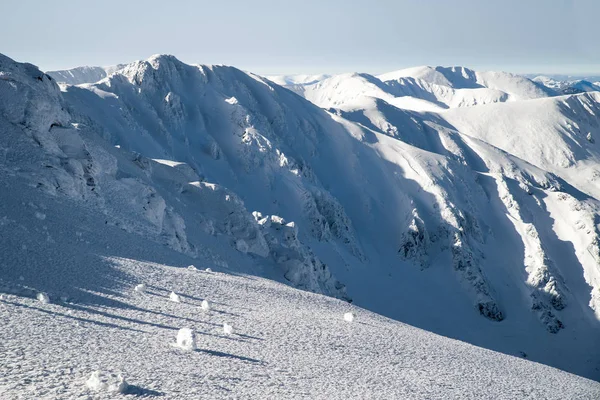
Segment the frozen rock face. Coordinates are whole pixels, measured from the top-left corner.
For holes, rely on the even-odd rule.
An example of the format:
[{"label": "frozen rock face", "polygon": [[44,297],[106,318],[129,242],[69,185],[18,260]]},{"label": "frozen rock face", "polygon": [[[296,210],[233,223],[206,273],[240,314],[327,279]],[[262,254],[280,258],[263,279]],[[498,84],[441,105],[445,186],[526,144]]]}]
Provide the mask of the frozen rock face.
[{"label": "frozen rock face", "polygon": [[284,219],[278,216],[264,216],[258,212],[253,212],[254,216],[270,249],[270,256],[277,264],[281,265],[285,273],[285,278],[300,288],[318,293],[328,293],[342,299],[351,300],[346,293],[345,286],[332,276],[330,269],[316,257],[312,251],[298,239],[298,228],[294,222],[287,223]]},{"label": "frozen rock face", "polygon": [[402,236],[400,246],[398,252],[404,260],[412,260],[418,264],[422,269],[428,267],[428,256],[431,246],[431,241],[424,222],[420,217],[416,209],[413,209],[412,214],[412,218],[406,231]]},{"label": "frozen rock face", "polygon": [[43,137],[54,127],[66,126],[69,120],[69,116],[64,109],[64,104],[55,81],[31,64],[18,64],[4,55],[0,55],[0,113],[8,122],[22,127],[28,134]]}]

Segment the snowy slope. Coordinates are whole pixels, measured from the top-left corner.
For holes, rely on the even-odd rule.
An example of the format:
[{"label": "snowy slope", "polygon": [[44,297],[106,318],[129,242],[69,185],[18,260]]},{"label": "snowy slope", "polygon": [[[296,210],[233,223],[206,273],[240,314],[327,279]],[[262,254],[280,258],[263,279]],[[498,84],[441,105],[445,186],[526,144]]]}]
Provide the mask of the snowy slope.
[{"label": "snowy slope", "polygon": [[64,70],[49,71],[46,73],[57,81],[73,85],[97,82],[125,66],[124,64],[117,64],[119,65],[105,67],[85,66]]},{"label": "snowy slope", "polygon": [[[189,399],[204,398],[394,398],[465,399],[562,398],[595,399],[600,395],[599,383],[519,358],[496,353],[417,329],[331,298],[304,292],[248,273],[243,258],[234,256],[229,268],[205,259],[194,259],[104,223],[106,216],[75,201],[48,195],[27,184],[20,176],[0,175],[0,229],[2,252],[6,257],[0,267],[0,312],[2,351],[0,362],[0,397],[7,400],[22,399],[92,398],[96,399],[141,398]],[[89,389],[85,383],[96,370],[122,375],[128,384],[124,395]],[[196,351],[185,351],[174,346],[178,329],[186,327],[195,330]],[[39,291],[49,294],[50,304],[43,304],[34,298]],[[167,295],[174,290],[183,298],[181,303],[170,302]],[[341,316],[351,310],[357,318],[349,324]],[[204,298],[213,306],[207,313],[199,307]],[[139,283],[148,285],[145,294],[132,290]],[[223,333],[223,323],[233,325],[233,335]],[[199,270],[186,269],[192,262]]]},{"label": "snowy slope", "polygon": [[[526,354],[528,358],[594,379],[599,379],[598,318],[600,307],[598,197],[528,155],[504,149],[501,144],[467,131],[457,110],[477,110],[495,105],[448,108],[439,98],[399,96],[399,89],[364,73],[326,79],[339,84],[329,101],[341,100],[328,112],[266,79],[226,66],[189,66],[170,56],[155,56],[129,65],[97,83],[59,88],[36,68],[1,58],[0,105],[4,157],[2,167],[12,179],[8,186],[25,181],[41,195],[75,202],[78,206],[102,214],[106,229],[121,229],[129,240],[152,241],[182,254],[184,267],[190,257],[218,269],[270,278],[302,289],[353,301],[357,305],[420,328],[516,356]],[[19,211],[5,217],[28,229],[45,216],[23,221]],[[427,112],[417,112],[394,101],[403,100],[433,107]],[[11,253],[28,258],[28,251],[13,245]],[[23,265],[25,259],[14,257],[7,268]],[[535,103],[544,100],[513,101],[499,106]],[[540,113],[561,113],[561,108],[540,108]],[[567,115],[570,121],[584,115],[577,111]],[[173,265],[165,255],[159,264]],[[64,289],[81,284],[65,281]],[[146,260],[142,255],[128,258]]]}]

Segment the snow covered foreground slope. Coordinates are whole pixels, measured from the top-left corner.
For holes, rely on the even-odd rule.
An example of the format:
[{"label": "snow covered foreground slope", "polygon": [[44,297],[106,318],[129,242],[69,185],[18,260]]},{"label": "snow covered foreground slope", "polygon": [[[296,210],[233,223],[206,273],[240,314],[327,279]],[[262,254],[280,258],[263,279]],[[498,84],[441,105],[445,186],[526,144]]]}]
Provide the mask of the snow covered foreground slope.
[{"label": "snow covered foreground slope", "polygon": [[[2,175],[0,182],[0,230],[3,261],[0,288],[1,355],[0,360],[0,399],[121,398],[113,392],[89,389],[86,383],[94,371],[122,376],[129,385],[123,389],[126,397],[181,399],[222,398],[390,398],[467,399],[561,398],[596,399],[600,394],[600,383],[523,359],[497,353],[437,335],[383,317],[332,298],[301,291],[257,276],[261,271],[248,275],[242,256],[234,257],[231,267],[223,267],[205,259],[191,258],[105,223],[105,215],[76,201],[48,195],[30,186],[17,175]],[[197,350],[187,352],[174,346],[179,328],[194,329]],[[34,296],[41,291],[49,294],[50,304],[40,303]],[[354,311],[357,319],[347,323],[342,317],[346,311]],[[180,303],[170,301],[168,295],[174,289],[181,297]],[[222,332],[224,322],[234,327],[233,335]],[[205,299],[211,303],[211,311],[203,311],[200,303]],[[134,292],[134,286],[145,283],[146,292]],[[198,270],[185,268],[192,262]]]},{"label": "snow covered foreground slope", "polygon": [[[598,202],[549,172],[480,140],[462,134],[439,114],[412,112],[374,96],[331,114],[265,79],[228,67],[188,66],[169,56],[157,56],[129,65],[97,84],[58,87],[37,69],[2,58],[0,108],[2,112],[3,169],[42,193],[70,200],[103,215],[102,224],[129,232],[132,241],[139,236],[216,267],[271,278],[300,288],[354,301],[357,305],[428,330],[517,356],[522,356],[599,380],[598,329]],[[30,224],[16,213],[6,217],[27,228]],[[31,248],[15,246],[8,252],[27,255]],[[5,268],[18,270],[24,261],[8,263]],[[36,209],[37,219],[43,221],[45,212]],[[60,298],[59,290],[52,290],[51,297]],[[82,227],[74,236],[86,236]]]}]

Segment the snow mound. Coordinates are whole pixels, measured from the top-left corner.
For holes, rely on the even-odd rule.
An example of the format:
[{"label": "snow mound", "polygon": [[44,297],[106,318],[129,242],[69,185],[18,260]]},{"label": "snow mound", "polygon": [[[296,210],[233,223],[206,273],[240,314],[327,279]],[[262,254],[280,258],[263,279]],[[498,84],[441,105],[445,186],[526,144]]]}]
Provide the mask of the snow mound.
[{"label": "snow mound", "polygon": [[178,303],[181,303],[182,301],[182,297],[178,294],[174,292],[171,292],[169,295],[169,297],[170,301]]},{"label": "snow mound", "polygon": [[201,305],[202,310],[206,311],[210,311],[211,307],[209,302],[206,300],[202,300]]},{"label": "snow mound", "polygon": [[349,322],[353,322],[356,317],[354,313],[352,312],[346,312],[343,317],[345,321]]},{"label": "snow mound", "polygon": [[189,328],[183,328],[178,331],[176,342],[177,347],[185,351],[191,351],[195,350],[197,346],[196,343],[196,338],[193,330]]},{"label": "snow mound", "polygon": [[146,285],[142,283],[143,284],[139,284],[134,287],[134,291],[140,293],[144,293],[146,291],[147,287]]},{"label": "snow mound", "polygon": [[50,299],[48,295],[48,294],[41,292],[39,293],[38,293],[36,297],[38,301],[42,303],[43,304],[48,304],[50,303]]},{"label": "snow mound", "polygon": [[233,326],[229,324],[225,323],[223,325],[223,332],[228,335],[232,335],[234,332]]},{"label": "snow mound", "polygon": [[105,373],[98,370],[94,371],[86,382],[86,386],[91,390],[97,392],[105,392],[115,394],[123,394],[127,392],[128,386],[127,382],[122,375],[118,375]]}]

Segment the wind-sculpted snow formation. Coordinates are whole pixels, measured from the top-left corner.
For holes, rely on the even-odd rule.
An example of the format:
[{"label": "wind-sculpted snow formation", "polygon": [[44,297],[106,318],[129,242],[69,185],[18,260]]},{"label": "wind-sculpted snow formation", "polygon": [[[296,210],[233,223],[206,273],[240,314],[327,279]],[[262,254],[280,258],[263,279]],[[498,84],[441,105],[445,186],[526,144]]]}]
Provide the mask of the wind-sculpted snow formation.
[{"label": "wind-sculpted snow formation", "polygon": [[27,182],[38,191],[72,201],[103,214],[107,224],[220,268],[232,268],[282,281],[302,289],[343,299],[393,318],[441,334],[514,355],[525,353],[529,358],[599,380],[600,352],[595,344],[600,332],[599,200],[600,160],[598,96],[594,93],[557,97],[549,90],[523,77],[501,73],[481,73],[462,68],[416,68],[376,77],[363,74],[285,80],[296,93],[256,75],[225,66],[187,65],[170,56],[161,55],[126,65],[97,82],[74,86],[57,83],[31,65],[0,58],[0,126],[2,137],[0,169]]}]

